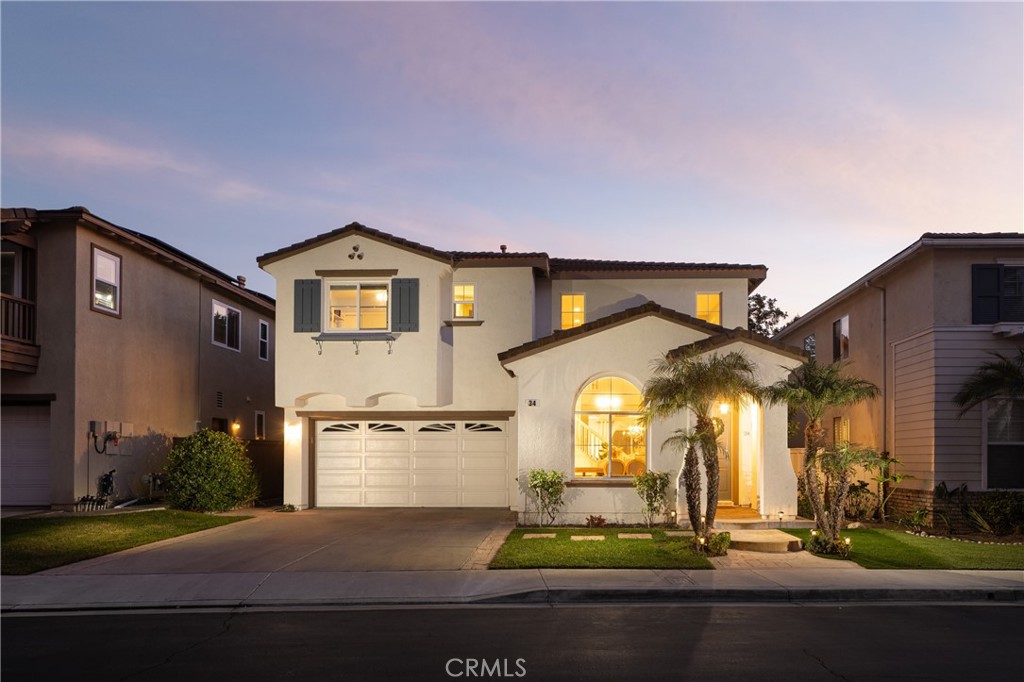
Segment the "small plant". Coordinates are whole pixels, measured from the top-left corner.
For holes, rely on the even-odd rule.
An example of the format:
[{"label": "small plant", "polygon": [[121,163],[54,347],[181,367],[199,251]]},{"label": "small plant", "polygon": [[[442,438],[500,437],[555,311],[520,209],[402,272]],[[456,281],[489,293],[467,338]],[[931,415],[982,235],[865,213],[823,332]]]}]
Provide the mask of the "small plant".
[{"label": "small plant", "polygon": [[698,551],[712,557],[723,556],[727,555],[727,551],[731,543],[731,536],[729,532],[718,532],[695,538],[695,546]]},{"label": "small plant", "polygon": [[552,524],[564,503],[563,497],[566,485],[565,473],[553,470],[531,469],[528,476],[528,487],[536,495],[539,508],[539,525],[544,526],[544,517],[548,518],[548,525]]},{"label": "small plant", "polygon": [[848,558],[852,549],[852,540],[848,537],[841,537],[837,540],[833,540],[829,538],[816,529],[811,531],[811,535],[807,545],[807,550],[813,554],[838,556],[845,559]]},{"label": "small plant", "polygon": [[670,477],[668,473],[656,472],[647,469],[643,474],[633,477],[633,486],[644,504],[642,514],[648,528],[650,528],[656,516],[665,512],[667,505],[667,496],[670,483]]},{"label": "small plant", "polygon": [[866,469],[876,472],[872,479],[877,484],[877,492],[876,497],[878,518],[882,522],[886,522],[886,505],[902,481],[915,477],[911,475],[896,472],[895,467],[903,463],[899,460],[884,453],[869,457],[865,464]]},{"label": "small plant", "polygon": [[599,515],[590,515],[587,519],[587,527],[592,528],[602,528],[606,526],[606,520],[603,516]]},{"label": "small plant", "polygon": [[877,497],[869,488],[867,481],[859,480],[854,484],[850,484],[845,505],[845,514],[848,519],[860,521],[865,521],[872,518],[877,508]]},{"label": "small plant", "polygon": [[172,448],[168,458],[167,472],[168,480],[168,500],[173,507],[190,511],[226,511],[253,502],[259,496],[259,486],[251,461],[245,456],[245,444],[226,434],[205,429],[180,440]]},{"label": "small plant", "polygon": [[974,506],[968,506],[966,512],[967,517],[972,526],[981,533],[988,534],[995,534],[995,532],[988,520]]},{"label": "small plant", "polygon": [[928,510],[922,508],[915,511],[909,516],[898,519],[898,525],[909,527],[913,533],[921,533],[927,525]]},{"label": "small plant", "polygon": [[1024,529],[1024,493],[1011,491],[995,491],[986,493],[974,502],[978,512],[988,523],[993,532],[998,535],[1013,533],[1021,533]]}]

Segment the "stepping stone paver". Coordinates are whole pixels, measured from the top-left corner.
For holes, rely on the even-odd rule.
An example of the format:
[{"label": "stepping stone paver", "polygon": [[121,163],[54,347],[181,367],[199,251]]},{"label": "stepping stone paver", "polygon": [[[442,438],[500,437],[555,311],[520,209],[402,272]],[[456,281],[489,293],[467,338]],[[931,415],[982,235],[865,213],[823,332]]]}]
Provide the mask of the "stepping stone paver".
[{"label": "stepping stone paver", "polygon": [[619,533],[618,536],[619,539],[653,539],[653,535],[650,533]]},{"label": "stepping stone paver", "polygon": [[694,534],[691,532],[681,531],[665,531],[666,537],[681,537],[690,536]]},{"label": "stepping stone paver", "polygon": [[557,535],[554,533],[526,533],[522,535],[522,539],[554,539]]},{"label": "stepping stone paver", "polygon": [[603,541],[606,537],[602,535],[592,536],[575,536],[571,536],[571,541]]}]

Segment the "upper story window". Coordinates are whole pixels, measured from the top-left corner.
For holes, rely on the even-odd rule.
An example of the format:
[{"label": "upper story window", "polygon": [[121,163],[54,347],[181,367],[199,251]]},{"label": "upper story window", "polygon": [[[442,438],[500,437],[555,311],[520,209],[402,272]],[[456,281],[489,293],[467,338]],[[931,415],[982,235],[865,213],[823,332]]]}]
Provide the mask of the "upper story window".
[{"label": "upper story window", "polygon": [[1024,322],[1024,266],[1015,266],[996,264],[974,264],[972,268],[972,324],[995,324],[1001,322]]},{"label": "upper story window", "polygon": [[470,283],[459,283],[453,285],[453,298],[454,306],[453,315],[455,320],[470,320],[475,319],[476,308],[475,285]]},{"label": "upper story window", "polygon": [[92,292],[91,309],[120,317],[121,309],[121,256],[92,245]]},{"label": "upper story window", "polygon": [[816,339],[815,334],[810,334],[803,339],[803,351],[808,354],[811,360],[816,359]]},{"label": "upper story window", "polygon": [[269,323],[264,320],[259,320],[258,356],[260,360],[269,360],[269,346],[270,342],[269,333]]},{"label": "upper story window", "polygon": [[849,316],[844,316],[834,321],[833,326],[833,362],[849,359],[850,343],[850,339]]},{"label": "upper story window", "polygon": [[561,294],[561,329],[564,330],[580,326],[585,323],[585,295],[581,293]]},{"label": "upper story window", "polygon": [[349,331],[388,330],[389,291],[388,282],[347,283],[329,283],[328,310],[328,331]]},{"label": "upper story window", "polygon": [[240,352],[240,310],[215,300],[212,303],[212,344],[235,350]]},{"label": "upper story window", "polygon": [[574,473],[577,478],[598,477],[628,477],[642,474],[646,468],[647,431],[642,419],[640,390],[629,381],[616,377],[603,377],[584,387],[577,398],[574,414]]},{"label": "upper story window", "polygon": [[254,411],[254,440],[266,440],[266,419],[264,411]]},{"label": "upper story window", "polygon": [[696,303],[696,317],[701,320],[708,322],[712,324],[721,325],[721,313],[722,293],[698,293]]}]

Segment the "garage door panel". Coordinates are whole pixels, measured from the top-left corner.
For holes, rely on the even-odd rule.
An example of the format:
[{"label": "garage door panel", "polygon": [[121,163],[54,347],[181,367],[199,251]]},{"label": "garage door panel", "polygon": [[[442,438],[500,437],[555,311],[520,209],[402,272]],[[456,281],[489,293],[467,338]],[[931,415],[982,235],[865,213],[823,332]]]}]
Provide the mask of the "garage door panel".
[{"label": "garage door panel", "polygon": [[319,458],[319,467],[321,471],[344,470],[361,470],[363,458],[359,455],[351,456],[321,456]]},{"label": "garage door panel", "polygon": [[467,439],[463,441],[462,451],[467,453],[472,452],[501,453],[503,454],[507,452],[508,447],[506,438],[503,437],[499,438],[490,438],[486,439],[478,438]]},{"label": "garage door panel", "polygon": [[411,493],[407,490],[390,490],[386,491],[372,490],[366,490],[364,496],[365,504],[369,505],[384,506],[411,506]]},{"label": "garage door panel", "polygon": [[367,472],[364,476],[364,485],[367,489],[374,488],[408,488],[411,483],[411,476],[407,473],[375,473]]},{"label": "garage door panel", "polygon": [[329,487],[336,486],[350,488],[361,488],[363,483],[363,474],[359,472],[353,473],[340,473],[324,472],[320,474],[319,482],[321,486]]},{"label": "garage door panel", "polygon": [[480,470],[487,471],[498,471],[505,472],[507,469],[507,459],[490,456],[484,457],[476,457],[466,456],[461,458],[461,466],[463,470],[472,471],[476,471]]},{"label": "garage door panel", "polygon": [[453,471],[458,470],[459,458],[453,454],[448,456],[414,456],[412,466],[414,470],[448,470]]},{"label": "garage door panel", "polygon": [[451,472],[425,473],[417,473],[413,475],[413,486],[417,488],[433,487],[434,488],[449,488],[453,489],[457,488],[459,477],[457,472],[453,471]]},{"label": "garage door panel", "polygon": [[419,437],[414,440],[413,451],[419,453],[442,452],[451,452],[453,453],[458,451],[458,438],[437,437],[433,438],[427,437]]},{"label": "garage door panel", "polygon": [[507,491],[499,491],[489,492],[485,491],[479,492],[467,491],[462,493],[462,497],[460,502],[460,506],[471,507],[505,507],[509,506]]},{"label": "garage door panel", "polygon": [[463,473],[461,483],[464,488],[485,489],[505,489],[507,479],[504,472],[475,472],[471,473]]},{"label": "garage door panel", "polygon": [[408,470],[410,466],[410,458],[406,456],[400,457],[393,457],[371,456],[367,455],[365,458],[365,468],[367,471],[386,470]]},{"label": "garage door panel", "polygon": [[412,496],[413,506],[436,507],[455,507],[460,506],[459,493],[453,490],[449,491],[418,491],[414,490]]},{"label": "garage door panel", "polygon": [[318,493],[317,503],[321,506],[363,506],[363,494],[361,490],[324,489]]},{"label": "garage door panel", "polygon": [[0,426],[0,496],[4,505],[50,505],[50,420],[49,405],[9,406],[3,408]]},{"label": "garage door panel", "polygon": [[342,438],[323,436],[319,439],[317,449],[319,454],[330,454],[337,453],[341,454],[348,453],[362,453],[362,438]]},{"label": "garage door panel", "polygon": [[365,452],[370,453],[389,453],[410,452],[410,442],[408,438],[397,439],[395,438],[384,438],[368,436],[365,440]]}]

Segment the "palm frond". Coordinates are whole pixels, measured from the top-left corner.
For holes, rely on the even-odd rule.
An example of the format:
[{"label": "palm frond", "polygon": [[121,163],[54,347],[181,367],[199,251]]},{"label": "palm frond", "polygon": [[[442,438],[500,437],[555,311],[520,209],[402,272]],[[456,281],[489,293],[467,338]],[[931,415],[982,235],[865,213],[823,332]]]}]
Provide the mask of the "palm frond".
[{"label": "palm frond", "polygon": [[953,402],[960,408],[960,417],[974,407],[986,400],[998,397],[1013,399],[1024,398],[1024,347],[1018,347],[1016,356],[1008,357],[996,352],[990,353],[997,359],[984,362],[963,384],[953,398]]}]

